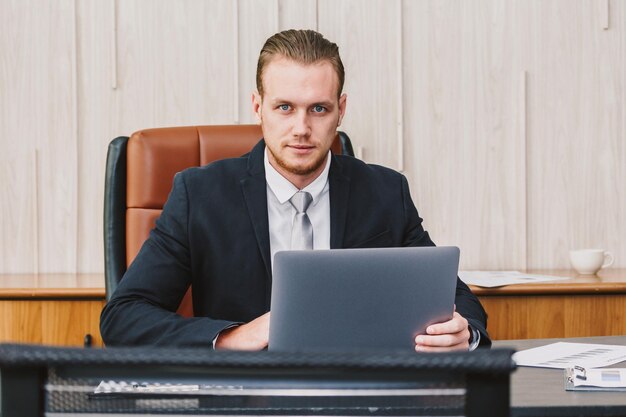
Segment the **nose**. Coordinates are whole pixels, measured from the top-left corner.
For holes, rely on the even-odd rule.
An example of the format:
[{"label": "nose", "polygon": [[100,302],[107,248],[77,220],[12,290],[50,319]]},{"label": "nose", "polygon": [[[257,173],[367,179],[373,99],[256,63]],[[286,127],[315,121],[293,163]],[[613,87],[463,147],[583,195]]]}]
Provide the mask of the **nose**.
[{"label": "nose", "polygon": [[306,111],[298,111],[294,116],[292,131],[293,136],[298,137],[303,137],[309,136],[311,131],[309,121],[309,116]]}]

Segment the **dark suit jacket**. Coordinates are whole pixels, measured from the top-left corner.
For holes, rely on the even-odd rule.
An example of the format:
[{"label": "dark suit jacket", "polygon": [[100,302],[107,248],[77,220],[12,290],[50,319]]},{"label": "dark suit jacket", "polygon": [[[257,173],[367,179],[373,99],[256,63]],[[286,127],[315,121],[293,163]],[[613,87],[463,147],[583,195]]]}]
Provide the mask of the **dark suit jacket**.
[{"label": "dark suit jacket", "polygon": [[[106,345],[137,345],[141,344],[210,347],[213,339],[220,331],[234,323],[248,322],[268,311],[270,307],[271,281],[270,249],[265,172],[263,160],[265,145],[261,140],[249,154],[239,158],[218,161],[203,167],[187,169],[175,176],[173,188],[156,225],[101,314],[101,332]],[[370,165],[348,156],[333,156],[329,173],[331,224],[331,248],[351,248],[409,246],[434,246],[411,199],[405,177],[394,171],[380,166]],[[478,300],[459,279],[456,294],[456,308],[481,334],[481,344],[490,344],[486,330],[486,315]],[[183,318],[175,313],[189,285],[193,287],[194,318]]]}]

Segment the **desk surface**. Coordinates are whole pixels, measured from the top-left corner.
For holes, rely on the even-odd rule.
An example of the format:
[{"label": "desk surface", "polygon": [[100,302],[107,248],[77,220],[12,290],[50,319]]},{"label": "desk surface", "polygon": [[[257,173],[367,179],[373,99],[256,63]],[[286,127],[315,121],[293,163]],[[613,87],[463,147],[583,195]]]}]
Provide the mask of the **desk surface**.
[{"label": "desk surface", "polygon": [[65,299],[88,298],[105,299],[104,278],[104,274],[0,274],[0,299],[26,299],[49,298],[60,298]]},{"label": "desk surface", "polygon": [[[626,392],[598,392],[564,391],[563,370],[556,369],[521,367],[512,374],[512,389],[511,396],[512,416],[572,416],[576,415],[593,416],[626,416]],[[626,336],[614,336],[612,337],[600,337],[557,339],[543,339],[500,341],[494,342],[494,347],[514,347],[517,351],[540,346],[561,341],[572,342],[626,345]],[[612,366],[615,367],[626,367],[626,361]]]},{"label": "desk surface", "polygon": [[493,288],[486,288],[475,286],[469,286],[477,296],[533,295],[580,294],[626,294],[626,269],[615,268],[603,270],[596,275],[581,275],[573,270],[529,270],[528,273],[546,275],[551,275],[565,277],[569,279],[550,282],[527,284],[519,284]]},{"label": "desk surface", "polygon": [[[105,294],[104,283],[104,275],[100,273],[85,274],[60,273],[56,274],[0,274],[0,298],[48,298],[52,297],[67,298],[104,298]],[[601,271],[598,275],[579,275],[573,270],[530,270],[529,273],[533,273],[569,277],[569,279],[554,282],[531,284],[520,284],[494,288],[485,288],[474,286],[470,286],[473,292],[479,296],[570,294],[626,294],[626,269],[610,269]]]}]

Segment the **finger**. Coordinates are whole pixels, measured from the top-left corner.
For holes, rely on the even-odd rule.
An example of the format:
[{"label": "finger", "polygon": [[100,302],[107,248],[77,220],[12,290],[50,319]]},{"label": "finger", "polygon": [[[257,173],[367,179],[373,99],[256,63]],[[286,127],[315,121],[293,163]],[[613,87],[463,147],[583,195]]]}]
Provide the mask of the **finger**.
[{"label": "finger", "polygon": [[415,349],[417,353],[418,352],[438,352],[461,351],[467,351],[469,348],[469,344],[465,343],[466,344],[462,344],[451,346],[424,346],[416,345]]},{"label": "finger", "polygon": [[426,333],[430,335],[448,334],[453,333],[457,333],[462,331],[468,327],[468,321],[459,314],[454,311],[452,320],[441,323],[431,325],[426,329]]},{"label": "finger", "polygon": [[436,335],[421,335],[417,336],[415,340],[416,346],[433,347],[446,347],[453,346],[469,342],[469,332],[470,331],[466,330],[461,332],[452,334]]}]

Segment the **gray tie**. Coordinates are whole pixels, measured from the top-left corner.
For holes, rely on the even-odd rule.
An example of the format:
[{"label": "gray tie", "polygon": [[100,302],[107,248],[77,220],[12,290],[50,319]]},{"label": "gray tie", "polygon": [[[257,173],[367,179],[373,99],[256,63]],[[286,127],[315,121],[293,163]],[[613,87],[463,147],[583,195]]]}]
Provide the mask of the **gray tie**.
[{"label": "gray tie", "polygon": [[289,201],[296,210],[296,214],[293,222],[291,240],[291,250],[308,249],[313,249],[313,230],[312,225],[306,211],[312,201],[312,197],[310,193],[301,191],[298,191]]}]

